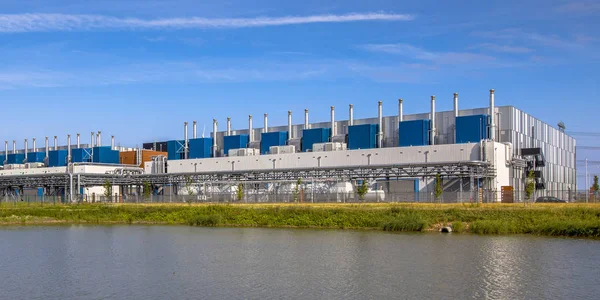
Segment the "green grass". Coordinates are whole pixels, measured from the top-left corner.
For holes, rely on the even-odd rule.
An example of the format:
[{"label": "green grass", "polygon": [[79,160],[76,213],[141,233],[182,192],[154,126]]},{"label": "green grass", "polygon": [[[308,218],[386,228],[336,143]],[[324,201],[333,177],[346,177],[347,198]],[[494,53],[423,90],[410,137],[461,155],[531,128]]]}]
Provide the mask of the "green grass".
[{"label": "green grass", "polygon": [[533,234],[537,235],[600,238],[600,205],[535,205],[526,208],[521,205],[444,205],[410,204],[313,204],[199,205],[113,205],[88,204],[76,205],[0,204],[0,224],[6,225],[67,223],[72,224],[174,224],[211,227],[218,226],[326,228],[371,229],[390,231],[436,231],[443,225],[451,224],[454,233],[493,234]]}]

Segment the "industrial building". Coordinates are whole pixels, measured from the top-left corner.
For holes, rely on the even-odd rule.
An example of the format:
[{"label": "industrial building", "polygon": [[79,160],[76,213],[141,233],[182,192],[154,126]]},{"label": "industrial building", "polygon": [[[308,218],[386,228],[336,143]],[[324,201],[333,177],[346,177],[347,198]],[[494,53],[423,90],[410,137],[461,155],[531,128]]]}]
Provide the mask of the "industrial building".
[{"label": "industrial building", "polygon": [[[33,147],[32,151],[5,150],[5,170],[0,172],[0,188],[9,191],[21,186],[43,184],[43,177],[33,182],[24,179],[25,174],[5,173],[19,163],[36,163],[34,172],[77,164],[94,164],[108,169],[101,175],[79,173],[77,186],[88,186],[110,179],[123,195],[133,190],[139,195],[140,186],[150,182],[155,193],[169,192],[176,195],[192,195],[201,200],[232,200],[238,188],[244,188],[247,195],[288,195],[300,189],[311,194],[310,201],[320,200],[315,194],[334,194],[334,199],[353,200],[358,185],[367,181],[372,199],[379,201],[423,201],[418,197],[403,197],[408,193],[429,195],[433,190],[436,174],[444,178],[444,189],[452,194],[445,201],[481,200],[493,202],[522,201],[522,195],[512,191],[524,191],[526,173],[533,170],[538,195],[551,195],[569,199],[569,193],[576,190],[575,140],[564,132],[549,125],[512,106],[495,106],[495,91],[491,90],[487,107],[460,110],[458,94],[447,98],[454,103],[454,111],[436,111],[436,98],[432,95],[430,112],[404,116],[402,99],[398,100],[398,114],[383,117],[383,102],[377,102],[378,117],[354,120],[354,106],[350,103],[346,118],[336,119],[336,110],[331,106],[329,122],[310,123],[308,110],[304,111],[304,123],[295,124],[289,111],[287,126],[268,126],[268,115],[264,113],[263,128],[254,128],[252,115],[248,117],[248,128],[232,130],[231,119],[227,117],[226,130],[218,131],[218,121],[214,119],[211,137],[198,137],[195,120],[192,126],[192,137],[188,137],[188,122],[184,123],[183,139],[143,144],[145,150],[119,151],[113,145],[104,147],[92,137],[92,147],[79,145],[79,134],[76,146],[62,149],[49,150],[47,138],[45,152]],[[65,175],[66,190],[80,192],[70,187],[73,183]]]}]

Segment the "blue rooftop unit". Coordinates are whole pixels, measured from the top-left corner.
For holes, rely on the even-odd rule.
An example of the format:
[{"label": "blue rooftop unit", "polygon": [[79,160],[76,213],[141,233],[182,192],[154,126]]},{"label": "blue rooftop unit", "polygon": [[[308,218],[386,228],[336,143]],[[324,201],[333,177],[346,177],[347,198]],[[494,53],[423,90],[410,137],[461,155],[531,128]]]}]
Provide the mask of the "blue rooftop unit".
[{"label": "blue rooftop unit", "polygon": [[48,166],[51,167],[58,167],[65,166],[67,165],[67,161],[68,151],[66,150],[51,150],[53,151],[49,151],[49,155]]},{"label": "blue rooftop unit", "polygon": [[378,124],[364,124],[358,125],[348,126],[348,150],[367,149],[372,149],[377,147],[377,140]]},{"label": "blue rooftop unit", "polygon": [[178,160],[185,159],[185,151],[184,147],[185,143],[184,140],[171,140],[173,141],[168,141],[167,144],[168,160]]},{"label": "blue rooftop unit", "polygon": [[324,143],[328,142],[331,134],[331,128],[314,128],[312,129],[304,129],[302,137],[302,152],[312,151],[313,144],[320,143]]},{"label": "blue rooftop unit", "polygon": [[27,162],[30,163],[43,163],[45,158],[45,152],[29,152],[27,155]]},{"label": "blue rooftop unit", "polygon": [[456,118],[456,143],[470,143],[479,142],[484,139],[488,139],[488,129],[489,115],[483,115],[460,116]]},{"label": "blue rooftop unit", "polygon": [[4,162],[6,159],[5,155],[0,155],[0,166],[3,166],[4,164]]},{"label": "blue rooftop unit", "polygon": [[213,138],[197,138],[195,139],[191,139],[188,141],[189,145],[189,153],[188,158],[190,159],[207,158],[211,158],[212,154],[211,150],[213,142]]},{"label": "blue rooftop unit", "polygon": [[115,150],[113,150],[111,146],[102,146],[98,147],[93,147],[92,150],[92,162],[96,163],[115,164],[119,164],[120,162],[119,151]]},{"label": "blue rooftop unit", "polygon": [[92,162],[92,149],[90,148],[74,148],[76,149],[72,149],[72,154],[71,152],[72,159],[71,159],[73,163],[83,163]]},{"label": "blue rooftop unit", "polygon": [[275,146],[282,146],[286,145],[288,137],[288,132],[286,131],[283,131],[279,132],[272,132],[262,133],[261,136],[261,154],[268,154],[270,150],[270,147]]},{"label": "blue rooftop unit", "polygon": [[8,154],[8,164],[23,164],[23,162],[25,158],[25,154],[23,153],[18,153],[14,154]]},{"label": "blue rooftop unit", "polygon": [[225,136],[224,139],[224,147],[223,147],[225,156],[226,155],[228,155],[229,151],[230,150],[247,148],[249,141],[249,135],[245,134],[241,134],[243,135],[237,135]]},{"label": "blue rooftop unit", "polygon": [[429,133],[431,122],[430,120],[413,120],[407,121],[400,122],[399,129],[399,147],[412,146],[422,146],[429,145],[430,143]]}]

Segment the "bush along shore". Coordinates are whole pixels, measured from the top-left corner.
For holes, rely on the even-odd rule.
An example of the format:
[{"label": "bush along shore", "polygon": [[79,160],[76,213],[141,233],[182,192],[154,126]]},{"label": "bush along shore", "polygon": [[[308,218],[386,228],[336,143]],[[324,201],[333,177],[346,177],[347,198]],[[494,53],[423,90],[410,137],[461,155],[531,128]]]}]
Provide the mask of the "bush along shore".
[{"label": "bush along shore", "polygon": [[451,227],[454,233],[495,234],[533,234],[537,235],[600,238],[600,206],[588,205],[532,205],[525,207],[518,205],[489,204],[484,206],[474,205],[378,204],[340,204],[318,205],[297,204],[285,205],[277,204],[235,205],[89,205],[49,205],[45,206],[21,205],[0,205],[0,225],[94,224],[167,224],[212,227],[289,227],[312,228],[364,229],[403,232],[414,232],[437,231],[443,227]]}]

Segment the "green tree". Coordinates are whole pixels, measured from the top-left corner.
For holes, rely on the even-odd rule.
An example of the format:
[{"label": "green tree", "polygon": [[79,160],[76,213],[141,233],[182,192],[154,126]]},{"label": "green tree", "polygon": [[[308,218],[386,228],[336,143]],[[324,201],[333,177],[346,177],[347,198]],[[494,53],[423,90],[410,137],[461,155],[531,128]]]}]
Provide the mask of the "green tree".
[{"label": "green tree", "polygon": [[244,197],[244,187],[242,183],[239,183],[237,189],[236,194],[236,198],[238,201],[242,201]]},{"label": "green tree", "polygon": [[435,188],[434,193],[436,201],[440,201],[441,197],[443,193],[443,185],[441,177],[442,176],[438,173],[435,178]]},{"label": "green tree", "polygon": [[368,192],[368,185],[366,181],[367,180],[363,180],[361,185],[357,188],[357,193],[361,201],[364,201],[366,193]]},{"label": "green tree", "polygon": [[151,184],[147,181],[144,181],[143,186],[143,196],[145,199],[149,199],[151,196],[152,192],[152,188]]},{"label": "green tree", "polygon": [[295,188],[293,192],[294,202],[297,203],[299,199],[299,197],[300,187],[302,183],[302,179],[300,178],[298,178]]},{"label": "green tree", "polygon": [[596,192],[600,191],[599,179],[598,175],[595,175],[593,178],[593,182],[592,189],[594,193],[598,193]]},{"label": "green tree", "polygon": [[526,201],[527,200],[529,201],[535,192],[535,174],[533,170],[531,170],[531,172],[530,170],[526,179],[525,192]]},{"label": "green tree", "polygon": [[111,199],[112,195],[112,185],[110,181],[109,180],[105,180],[103,185],[104,189],[104,196],[106,200],[107,200]]},{"label": "green tree", "polygon": [[186,181],[185,188],[188,195],[188,196],[192,196],[194,195],[193,182],[192,178],[190,176],[186,176]]}]

